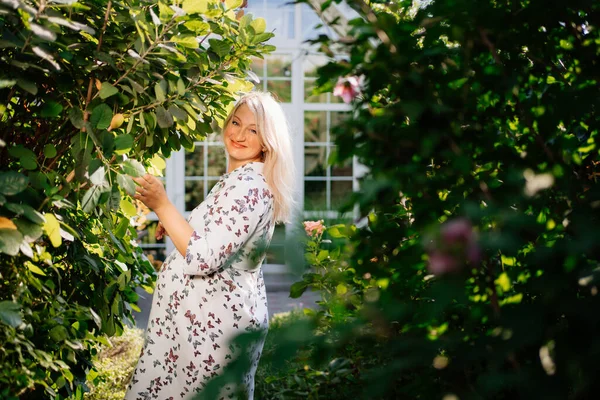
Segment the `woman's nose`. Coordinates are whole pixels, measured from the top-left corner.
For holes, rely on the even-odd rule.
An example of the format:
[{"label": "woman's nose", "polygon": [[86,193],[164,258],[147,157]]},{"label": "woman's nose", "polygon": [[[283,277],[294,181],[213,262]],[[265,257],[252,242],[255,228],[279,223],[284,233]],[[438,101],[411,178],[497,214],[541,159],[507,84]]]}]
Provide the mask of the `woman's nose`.
[{"label": "woman's nose", "polygon": [[233,137],[234,137],[236,141],[244,141],[246,137],[246,133],[244,129],[239,129],[234,132]]}]

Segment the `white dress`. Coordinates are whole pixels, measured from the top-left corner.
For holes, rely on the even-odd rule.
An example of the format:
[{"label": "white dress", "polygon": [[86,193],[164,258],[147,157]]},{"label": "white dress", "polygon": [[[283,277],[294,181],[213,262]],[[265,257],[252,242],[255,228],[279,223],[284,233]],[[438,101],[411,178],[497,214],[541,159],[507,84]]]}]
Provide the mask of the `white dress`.
[{"label": "white dress", "polygon": [[[273,218],[274,212],[272,195],[262,173],[264,163],[251,162],[221,177],[204,201],[191,212],[188,221],[194,229],[185,258],[176,249],[168,256],[158,277],[147,329],[145,343],[125,399],[129,400],[156,399],[189,399],[202,389],[209,378],[221,373],[226,364],[240,352],[228,342],[235,336],[248,330],[262,330],[265,334],[268,327],[267,299],[261,266],[265,256],[265,249],[272,237],[274,227]],[[251,352],[252,366],[240,384],[245,385],[251,400],[254,392],[254,376],[264,343],[264,339],[252,349],[242,349]],[[236,387],[223,388],[222,398],[232,397]]]}]

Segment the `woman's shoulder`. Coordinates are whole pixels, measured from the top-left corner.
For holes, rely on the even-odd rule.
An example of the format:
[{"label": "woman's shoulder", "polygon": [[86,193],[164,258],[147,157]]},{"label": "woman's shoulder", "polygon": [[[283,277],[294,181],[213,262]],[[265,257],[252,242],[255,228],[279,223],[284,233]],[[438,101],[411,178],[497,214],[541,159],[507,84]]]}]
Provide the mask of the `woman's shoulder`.
[{"label": "woman's shoulder", "polygon": [[242,187],[265,189],[269,189],[266,179],[263,173],[263,163],[253,162],[241,167],[232,172],[228,180],[230,184]]}]

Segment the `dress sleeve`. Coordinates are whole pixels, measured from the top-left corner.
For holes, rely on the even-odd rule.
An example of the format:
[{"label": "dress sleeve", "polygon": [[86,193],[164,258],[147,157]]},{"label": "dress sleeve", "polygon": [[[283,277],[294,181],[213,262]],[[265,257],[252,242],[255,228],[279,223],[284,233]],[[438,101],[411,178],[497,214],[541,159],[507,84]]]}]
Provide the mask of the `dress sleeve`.
[{"label": "dress sleeve", "polygon": [[209,275],[221,270],[232,264],[244,253],[240,251],[253,235],[263,218],[269,215],[268,211],[272,204],[272,196],[269,190],[261,187],[252,181],[238,180],[219,191],[212,199],[207,211],[204,215],[204,231],[193,231],[186,252],[184,273],[190,275]]}]

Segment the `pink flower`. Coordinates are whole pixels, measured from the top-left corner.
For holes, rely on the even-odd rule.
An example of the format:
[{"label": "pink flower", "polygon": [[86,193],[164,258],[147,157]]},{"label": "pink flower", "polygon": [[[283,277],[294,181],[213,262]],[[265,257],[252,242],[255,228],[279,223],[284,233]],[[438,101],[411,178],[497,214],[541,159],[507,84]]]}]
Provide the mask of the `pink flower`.
[{"label": "pink flower", "polygon": [[455,258],[448,254],[441,252],[437,251],[429,255],[429,260],[428,269],[429,273],[436,275],[441,275],[449,273],[457,272],[460,268],[460,264]]},{"label": "pink flower", "polygon": [[470,242],[474,235],[472,226],[470,221],[464,218],[458,218],[445,223],[442,227],[440,231],[442,239],[444,243],[449,245],[460,244],[465,244]]},{"label": "pink flower", "polygon": [[321,235],[325,229],[325,227],[323,224],[324,220],[321,220],[317,221],[307,221],[303,222],[304,228],[308,236],[313,237],[317,237]]},{"label": "pink flower", "polygon": [[470,221],[465,218],[459,218],[449,221],[442,225],[436,238],[430,240],[426,246],[429,256],[428,271],[433,274],[438,275],[449,273],[457,272],[463,268],[467,263],[471,266],[475,266],[479,264],[482,256],[482,252],[477,240],[477,235]]},{"label": "pink flower", "polygon": [[361,87],[362,80],[355,76],[344,78],[339,78],[333,91],[333,95],[341,97],[345,103],[349,103],[357,97],[361,92]]}]

